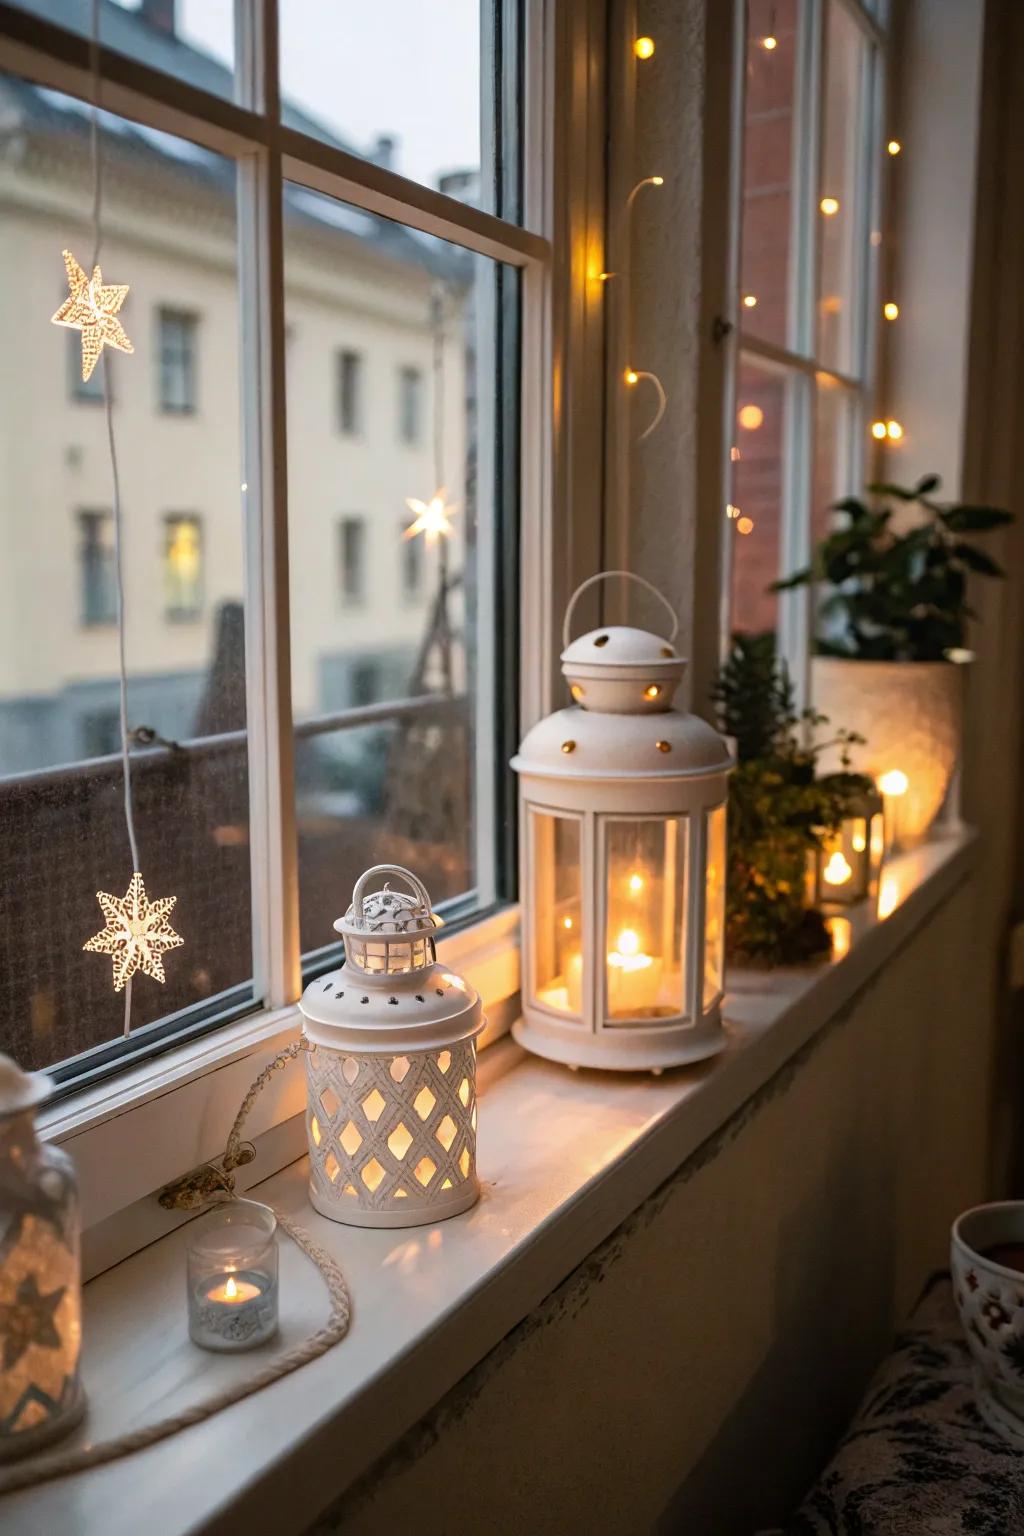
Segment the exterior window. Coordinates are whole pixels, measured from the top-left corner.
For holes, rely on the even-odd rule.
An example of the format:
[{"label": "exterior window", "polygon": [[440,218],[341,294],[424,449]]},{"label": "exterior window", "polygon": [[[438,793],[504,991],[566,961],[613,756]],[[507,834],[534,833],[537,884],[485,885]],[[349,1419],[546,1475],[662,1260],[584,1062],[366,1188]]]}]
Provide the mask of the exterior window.
[{"label": "exterior window", "polygon": [[362,431],[363,411],[363,358],[359,353],[346,349],[337,354],[338,413],[339,429],[344,435],[357,435]]},{"label": "exterior window", "polygon": [[203,604],[203,555],[202,526],[199,517],[191,514],[168,514],[164,520],[164,612],[167,619],[174,621],[192,620],[200,616]]},{"label": "exterior window", "polygon": [[342,598],[346,604],[361,604],[366,598],[366,536],[367,532],[365,519],[361,517],[344,517],[340,523],[340,584]]},{"label": "exterior window", "polygon": [[740,330],[727,518],[730,627],[735,632],[774,632],[802,703],[809,699],[809,654],[817,620],[807,591],[773,594],[770,584],[808,562],[812,546],[828,529],[832,501],[863,488],[869,443],[875,252],[871,239],[879,157],[875,111],[884,41],[857,9],[841,0],[747,0],[739,299]]},{"label": "exterior window", "polygon": [[117,595],[114,538],[114,520],[111,512],[87,511],[79,513],[80,545],[79,550],[80,606],[81,621],[85,625],[108,625],[116,622],[117,608]]},{"label": "exterior window", "polygon": [[423,594],[423,562],[424,547],[422,541],[415,537],[407,537],[410,519],[406,518],[399,523],[401,586],[403,600],[411,603],[420,600]]},{"label": "exterior window", "polygon": [[381,696],[380,666],[373,660],[361,660],[354,665],[351,672],[351,703],[353,708],[361,708],[377,702]]},{"label": "exterior window", "polygon": [[158,313],[159,347],[159,391],[160,407],[163,412],[188,414],[195,411],[197,406],[197,355],[198,321],[194,314],[170,308],[161,308]]},{"label": "exterior window", "polygon": [[104,397],[104,377],[105,357],[102,355],[88,380],[83,380],[81,358],[81,335],[76,331],[70,330],[66,332],[67,364],[70,397],[74,400],[85,403],[102,404]]},{"label": "exterior window", "polygon": [[399,376],[399,437],[403,443],[414,445],[421,441],[422,433],[423,380],[420,370],[414,367],[402,367]]}]

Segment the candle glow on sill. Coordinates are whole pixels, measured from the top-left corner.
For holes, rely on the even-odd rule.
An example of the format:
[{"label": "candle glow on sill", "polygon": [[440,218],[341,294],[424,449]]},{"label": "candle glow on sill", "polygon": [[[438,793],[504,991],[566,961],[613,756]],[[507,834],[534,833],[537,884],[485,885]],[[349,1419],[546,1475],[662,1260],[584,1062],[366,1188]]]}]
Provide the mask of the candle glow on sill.
[{"label": "candle glow on sill", "polygon": [[832,945],[832,960],[840,960],[850,951],[852,935],[852,926],[849,918],[839,916],[835,916],[826,920],[826,926],[830,934]]},{"label": "candle glow on sill", "polygon": [[882,877],[878,897],[877,914],[880,919],[885,919],[895,910],[899,903],[900,895],[898,882],[894,875],[889,874]]}]

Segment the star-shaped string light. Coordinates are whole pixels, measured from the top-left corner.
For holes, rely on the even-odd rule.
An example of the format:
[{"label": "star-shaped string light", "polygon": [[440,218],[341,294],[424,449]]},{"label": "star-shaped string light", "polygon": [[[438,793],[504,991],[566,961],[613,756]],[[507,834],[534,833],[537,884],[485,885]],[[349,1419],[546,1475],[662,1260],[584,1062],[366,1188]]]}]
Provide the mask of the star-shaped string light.
[{"label": "star-shaped string light", "polygon": [[5,1371],[11,1370],[30,1346],[52,1349],[60,1349],[61,1338],[55,1323],[55,1314],[65,1294],[66,1287],[61,1287],[46,1295],[40,1294],[36,1274],[30,1274],[20,1282],[13,1301],[0,1303],[0,1336],[3,1340],[2,1364]]},{"label": "star-shaped string light", "polygon": [[90,280],[69,250],[63,251],[70,294],[52,317],[52,323],[68,328],[81,330],[82,336],[82,380],[88,382],[105,344],[130,355],[135,349],[117,316],[129,291],[129,284],[104,285],[99,264],[94,267]]},{"label": "star-shaped string light", "polygon": [[138,970],[160,982],[166,980],[161,956],[167,951],[183,945],[184,941],[170,926],[168,916],[176,902],[176,897],[167,897],[151,903],[147,898],[141,873],[134,872],[124,899],[118,899],[106,892],[97,892],[97,897],[106,918],[106,928],[85,943],[83,950],[113,955],[113,978],[115,991],[120,991]]},{"label": "star-shaped string light", "polygon": [[415,515],[415,521],[406,528],[403,537],[409,539],[423,533],[427,544],[434,545],[441,536],[450,537],[454,530],[449,516],[457,510],[456,506],[445,502],[446,488],[442,486],[427,503],[415,498],[407,498],[406,505]]}]

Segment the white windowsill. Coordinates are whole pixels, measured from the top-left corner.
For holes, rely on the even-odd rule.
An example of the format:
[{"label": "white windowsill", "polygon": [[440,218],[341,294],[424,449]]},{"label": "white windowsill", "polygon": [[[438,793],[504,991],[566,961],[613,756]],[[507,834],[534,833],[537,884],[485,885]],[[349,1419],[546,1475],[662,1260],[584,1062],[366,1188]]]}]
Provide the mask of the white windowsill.
[{"label": "white windowsill", "polygon": [[[297,1217],[341,1261],[351,1286],[354,1320],[349,1338],[322,1358],[203,1424],[135,1457],[17,1495],[0,1504],[0,1516],[13,1529],[75,1531],[77,1536],[131,1536],[148,1527],[164,1535],[270,1528],[284,1536],[301,1530],[427,1410],[850,1001],[969,873],[974,836],[960,832],[893,863],[888,876],[894,908],[885,921],[855,909],[851,951],[834,964],[743,981],[726,999],[728,1049],[700,1067],[655,1077],[568,1071],[525,1056],[510,1040],[500,1041],[482,1057],[479,1163],[485,1191],[476,1209],[444,1225],[401,1231],[363,1231],[329,1223],[307,1208],[304,1159],[267,1180],[258,1193]],[[84,1369],[91,1414],[80,1434],[95,1442],[174,1411],[252,1369],[255,1356],[215,1357],[190,1347],[184,1325],[184,1232],[177,1231],[101,1276],[87,1288]],[[324,1319],[327,1302],[320,1277],[282,1236],[282,1344],[293,1344]]]}]

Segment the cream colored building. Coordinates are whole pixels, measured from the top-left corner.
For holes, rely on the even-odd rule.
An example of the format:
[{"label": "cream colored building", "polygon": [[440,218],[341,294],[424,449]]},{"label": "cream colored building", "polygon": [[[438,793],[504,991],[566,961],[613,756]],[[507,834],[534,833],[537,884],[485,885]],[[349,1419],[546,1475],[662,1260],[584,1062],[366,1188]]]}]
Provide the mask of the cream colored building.
[{"label": "cream colored building", "polygon": [[[443,335],[443,461],[449,500],[459,505],[448,553],[451,572],[460,572],[473,507],[465,504],[470,270],[453,250],[375,218],[296,190],[286,209],[288,441],[294,707],[297,718],[408,694],[437,585],[438,550],[403,541],[408,496],[429,500],[435,489],[433,400],[435,328]],[[131,719],[175,740],[242,725],[238,609],[243,590],[236,222],[233,166],[179,141],[125,124],[105,133],[102,265],[105,281],[131,284],[122,315],[135,355],[114,355],[111,369],[122,499]],[[108,752],[116,746],[117,642],[112,616],[111,478],[102,401],[84,391],[74,365],[79,336],[49,323],[67,289],[61,252],[66,246],[87,266],[92,248],[88,113],[78,104],[19,82],[0,79],[0,333],[5,343],[0,395],[0,774],[16,773]],[[204,697],[219,644],[217,697]]]}]

